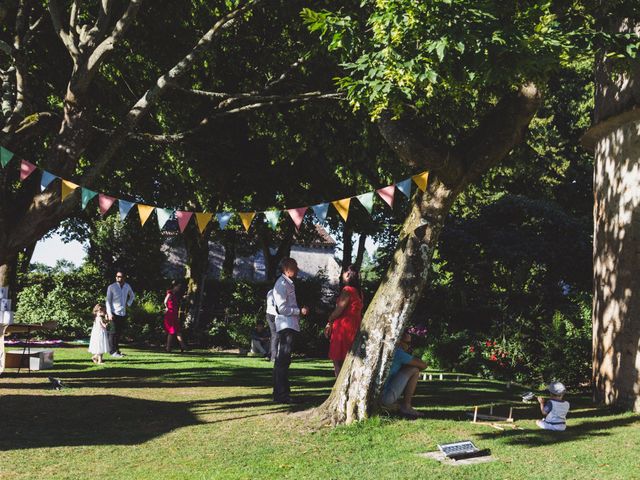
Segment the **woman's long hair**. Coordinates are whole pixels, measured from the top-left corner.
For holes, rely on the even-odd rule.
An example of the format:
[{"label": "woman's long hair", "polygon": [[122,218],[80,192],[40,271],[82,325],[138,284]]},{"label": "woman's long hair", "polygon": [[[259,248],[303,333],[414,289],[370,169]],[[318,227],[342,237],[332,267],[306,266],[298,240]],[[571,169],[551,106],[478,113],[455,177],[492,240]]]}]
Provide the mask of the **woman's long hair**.
[{"label": "woman's long hair", "polygon": [[362,291],[359,272],[355,265],[351,264],[345,269],[341,275],[340,279],[343,286],[349,286],[357,289],[359,295],[362,297]]}]

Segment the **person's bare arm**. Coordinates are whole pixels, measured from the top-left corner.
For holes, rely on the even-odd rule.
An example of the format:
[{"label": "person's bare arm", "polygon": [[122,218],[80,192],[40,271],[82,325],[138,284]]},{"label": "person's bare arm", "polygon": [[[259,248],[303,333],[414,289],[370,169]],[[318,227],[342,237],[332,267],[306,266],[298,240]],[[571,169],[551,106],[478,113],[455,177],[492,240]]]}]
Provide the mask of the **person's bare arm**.
[{"label": "person's bare arm", "polygon": [[545,398],[541,397],[538,396],[537,399],[538,400],[540,409],[542,414],[546,416],[547,412],[545,412]]},{"label": "person's bare arm", "polygon": [[339,296],[337,300],[335,309],[331,314],[328,320],[324,331],[325,337],[329,338],[331,333],[332,325],[333,321],[340,316],[349,303],[349,294],[343,290]]},{"label": "person's bare arm", "polygon": [[416,357],[413,357],[411,361],[410,361],[405,365],[407,365],[419,368],[421,370],[423,370],[427,368],[427,364],[422,360]]}]

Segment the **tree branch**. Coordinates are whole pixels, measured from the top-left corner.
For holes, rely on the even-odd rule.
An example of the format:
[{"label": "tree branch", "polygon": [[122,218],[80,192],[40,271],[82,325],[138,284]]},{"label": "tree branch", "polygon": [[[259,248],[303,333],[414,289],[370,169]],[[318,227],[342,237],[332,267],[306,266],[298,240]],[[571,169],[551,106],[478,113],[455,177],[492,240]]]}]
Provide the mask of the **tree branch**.
[{"label": "tree branch", "polygon": [[252,8],[263,2],[265,0],[254,0],[246,3],[220,18],[200,39],[190,52],[168,71],[157,79],[154,86],[148,89],[145,93],[133,106],[126,115],[124,122],[114,133],[107,146],[94,163],[92,168],[86,172],[83,178],[84,183],[90,185],[97,179],[99,174],[120,147],[127,139],[130,133],[136,129],[140,121],[159,100],[169,87],[177,82],[193,64],[199,54],[207,48],[220,33],[233,24],[237,18]]},{"label": "tree branch", "polygon": [[416,169],[427,169],[431,171],[438,171],[444,183],[454,182],[455,177],[459,177],[462,171],[462,165],[459,159],[453,155],[449,149],[436,145],[434,141],[425,141],[422,122],[418,119],[407,116],[395,120],[389,111],[383,113],[377,122],[379,130],[389,145],[396,153],[402,162]]},{"label": "tree branch", "polygon": [[345,98],[342,94],[338,93],[307,92],[295,95],[277,96],[259,96],[249,95],[238,98],[240,99],[254,102],[239,107],[226,109],[214,110],[214,112],[204,118],[194,127],[185,131],[172,134],[156,134],[148,133],[130,134],[129,138],[135,140],[146,142],[161,144],[171,144],[183,141],[196,134],[212,120],[245,112],[278,105],[292,105],[321,100],[341,100]]},{"label": "tree branch", "polygon": [[287,68],[280,76],[275,79],[271,81],[266,83],[263,90],[265,92],[269,91],[276,87],[288,79],[292,72],[302,65],[306,61],[306,57],[300,57]]},{"label": "tree branch", "polygon": [[13,50],[11,46],[7,43],[1,40],[0,41],[0,51],[4,52],[5,53],[9,56],[11,57],[13,54]]},{"label": "tree branch", "polygon": [[71,35],[65,31],[62,22],[62,12],[60,2],[60,0],[49,0],[49,11],[55,32],[65,46],[75,64],[77,63],[77,60],[80,53],[77,45],[75,44]]},{"label": "tree branch", "polygon": [[[130,0],[127,9],[117,22],[110,35],[97,46],[91,54],[87,62],[87,69],[90,73],[90,77],[98,67],[105,54],[114,49],[117,44],[122,38],[128,29],[133,23],[142,4],[143,0]],[[102,9],[106,8],[103,4]]]},{"label": "tree branch", "polygon": [[465,166],[465,182],[472,182],[494,165],[508,155],[511,150],[523,139],[533,118],[542,101],[541,93],[533,83],[529,83],[520,87],[517,92],[511,92],[503,97],[498,103],[480,122],[477,128],[472,131],[468,137],[457,144],[454,150],[462,160]]}]

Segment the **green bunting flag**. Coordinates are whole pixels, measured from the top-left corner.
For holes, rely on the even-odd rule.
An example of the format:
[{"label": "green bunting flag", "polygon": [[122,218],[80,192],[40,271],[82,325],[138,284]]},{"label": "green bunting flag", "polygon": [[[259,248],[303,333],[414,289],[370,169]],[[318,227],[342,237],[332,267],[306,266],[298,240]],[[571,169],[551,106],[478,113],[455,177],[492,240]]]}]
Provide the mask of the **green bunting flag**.
[{"label": "green bunting flag", "polygon": [[90,200],[91,201],[97,194],[97,192],[91,190],[83,187],[81,191],[81,196],[82,210],[86,209],[87,206]]},{"label": "green bunting flag", "polygon": [[270,227],[274,230],[278,227],[277,226],[281,212],[276,210],[270,210],[272,211],[268,211],[264,212],[265,218]]},{"label": "green bunting flag", "polygon": [[359,195],[356,197],[358,200],[362,205],[368,212],[370,215],[372,212],[373,204],[374,192],[370,192],[363,194]]},{"label": "green bunting flag", "polygon": [[0,147],[0,162],[3,168],[7,165],[14,155],[14,154],[5,148],[1,146]]}]

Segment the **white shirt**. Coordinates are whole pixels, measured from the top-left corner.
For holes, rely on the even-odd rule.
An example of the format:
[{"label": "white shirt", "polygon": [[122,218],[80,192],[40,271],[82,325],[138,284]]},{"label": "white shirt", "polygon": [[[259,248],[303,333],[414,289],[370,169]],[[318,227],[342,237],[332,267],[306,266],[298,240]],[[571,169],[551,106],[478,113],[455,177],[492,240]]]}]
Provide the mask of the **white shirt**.
[{"label": "white shirt", "polygon": [[299,332],[300,331],[299,322],[300,309],[297,304],[294,284],[292,280],[283,274],[275,283],[273,291],[273,295],[277,312],[275,319],[276,332],[289,328]]},{"label": "white shirt", "polygon": [[126,316],[126,307],[132,304],[135,297],[130,285],[126,282],[122,287],[117,281],[107,287],[106,300],[106,309],[108,315]]},{"label": "white shirt", "polygon": [[273,292],[273,288],[267,293],[266,302],[266,313],[274,316],[278,313],[276,309],[274,296]]}]

